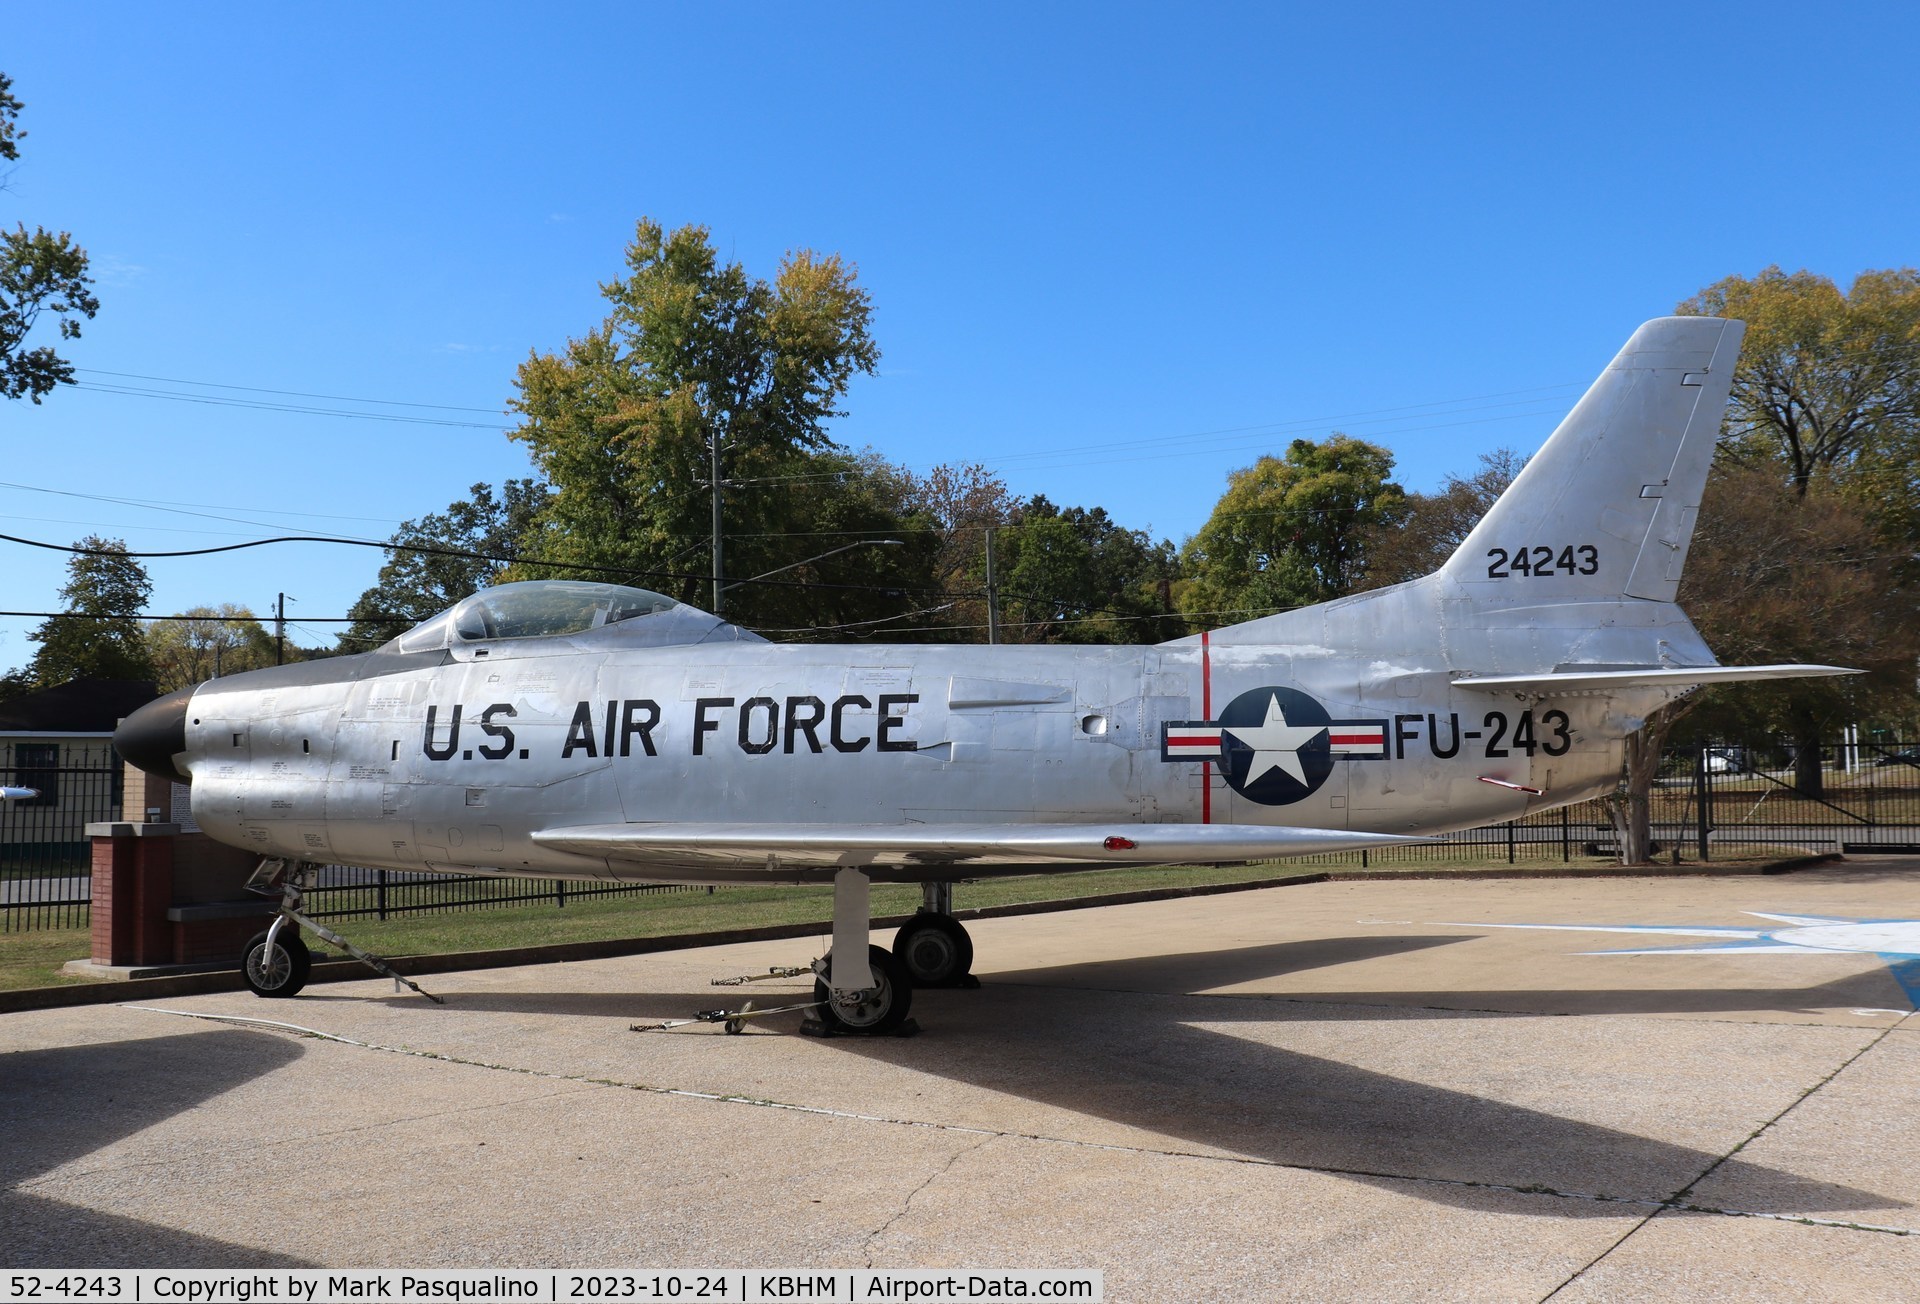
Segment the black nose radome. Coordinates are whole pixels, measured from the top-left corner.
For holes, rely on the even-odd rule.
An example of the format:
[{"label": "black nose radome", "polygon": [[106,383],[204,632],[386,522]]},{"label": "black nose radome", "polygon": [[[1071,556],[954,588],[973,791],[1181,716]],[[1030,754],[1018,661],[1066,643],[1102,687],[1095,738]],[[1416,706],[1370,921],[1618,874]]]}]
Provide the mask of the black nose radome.
[{"label": "black nose radome", "polygon": [[114,747],[125,761],[150,774],[184,783],[191,780],[178,768],[175,757],[186,750],[186,716],[194,688],[185,688],[142,706],[120,724],[113,737]]}]

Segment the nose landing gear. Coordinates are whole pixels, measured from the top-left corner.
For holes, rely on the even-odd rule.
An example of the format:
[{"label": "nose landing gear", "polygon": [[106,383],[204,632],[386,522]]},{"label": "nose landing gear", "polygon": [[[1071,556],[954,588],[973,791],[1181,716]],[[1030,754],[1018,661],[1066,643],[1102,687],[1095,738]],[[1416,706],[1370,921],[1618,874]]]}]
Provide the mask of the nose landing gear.
[{"label": "nose landing gear", "polygon": [[298,932],[303,927],[379,972],[439,1005],[446,1002],[393,970],[387,963],[303,914],[305,889],[316,866],[304,861],[269,858],[262,861],[246,885],[249,890],[281,897],[280,914],[269,928],[249,941],[243,959],[243,977],[249,989],[262,998],[294,997],[307,983],[312,956]]}]

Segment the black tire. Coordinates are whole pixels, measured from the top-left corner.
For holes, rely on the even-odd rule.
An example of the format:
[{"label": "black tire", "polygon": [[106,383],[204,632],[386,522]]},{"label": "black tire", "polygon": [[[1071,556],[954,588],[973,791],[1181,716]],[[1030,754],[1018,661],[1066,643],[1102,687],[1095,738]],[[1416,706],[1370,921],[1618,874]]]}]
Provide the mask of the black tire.
[{"label": "black tire", "polygon": [[311,966],[311,954],[295,928],[288,924],[282,927],[274,942],[272,953],[269,958],[267,947],[269,932],[264,930],[250,940],[243,954],[242,975],[248,987],[256,996],[264,998],[285,998],[295,996],[307,983]]},{"label": "black tire", "polygon": [[970,973],[974,957],[974,947],[967,930],[949,914],[922,911],[899,929],[891,952],[905,967],[915,987],[936,987],[953,985]]},{"label": "black tire", "polygon": [[814,994],[819,1019],[831,1031],[843,1033],[884,1034],[896,1030],[907,1019],[912,1003],[912,982],[904,966],[885,947],[869,946],[869,959],[874,985],[872,996],[853,1009],[838,1007],[832,999],[827,983],[822,979],[816,979]]}]

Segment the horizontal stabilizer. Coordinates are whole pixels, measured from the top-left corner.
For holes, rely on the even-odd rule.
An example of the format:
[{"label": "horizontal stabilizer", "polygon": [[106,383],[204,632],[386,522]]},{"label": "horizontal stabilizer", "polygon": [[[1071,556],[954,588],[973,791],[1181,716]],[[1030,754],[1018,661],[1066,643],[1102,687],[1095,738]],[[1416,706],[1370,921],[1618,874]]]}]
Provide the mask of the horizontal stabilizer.
[{"label": "horizontal stabilizer", "polygon": [[1684,689],[1707,684],[1860,674],[1859,670],[1822,665],[1782,664],[1761,666],[1717,666],[1557,672],[1536,674],[1464,677],[1451,681],[1454,687],[1490,691],[1540,695],[1572,693],[1594,693],[1644,688]]},{"label": "horizontal stabilizer", "polygon": [[1423,838],[1324,829],[1222,824],[1112,824],[884,824],[628,823],[557,828],[533,833],[533,841],[544,846],[632,864],[665,867],[800,867],[1030,864],[1064,868],[1246,861],[1346,851],[1428,841]]}]

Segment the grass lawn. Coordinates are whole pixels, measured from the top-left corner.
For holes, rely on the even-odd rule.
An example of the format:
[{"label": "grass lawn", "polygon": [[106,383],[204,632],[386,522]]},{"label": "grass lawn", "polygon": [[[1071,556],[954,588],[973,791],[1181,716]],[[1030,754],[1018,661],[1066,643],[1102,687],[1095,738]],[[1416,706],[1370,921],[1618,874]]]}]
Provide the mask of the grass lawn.
[{"label": "grass lawn", "polygon": [[61,965],[70,960],[87,958],[90,948],[89,930],[81,927],[0,934],[0,990],[67,985],[91,980],[60,974]]},{"label": "grass lawn", "polygon": [[[478,951],[571,942],[678,935],[785,924],[819,922],[824,937],[831,911],[831,887],[770,886],[671,891],[615,897],[574,898],[563,909],[547,904],[411,914],[382,921],[369,917],[323,921],[369,951],[392,956]],[[955,906],[959,909],[1071,899],[1162,888],[1260,881],[1301,874],[1359,870],[1357,854],[1230,867],[1127,869],[984,880],[955,887]],[[60,974],[61,964],[88,956],[90,941],[86,927],[0,934],[0,991],[90,981]],[[1425,874],[1494,870],[1551,872],[1566,868],[1557,857],[1508,863],[1503,854],[1370,863],[1371,871]],[[911,913],[922,901],[919,886],[878,884],[872,888],[871,909],[876,917]],[[1802,854],[1794,850],[1742,848],[1719,851],[1715,863],[1767,862]],[[1609,867],[1611,859],[1574,856],[1575,867]],[[316,955],[334,957],[332,948],[315,942]]]}]

